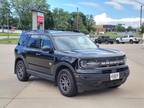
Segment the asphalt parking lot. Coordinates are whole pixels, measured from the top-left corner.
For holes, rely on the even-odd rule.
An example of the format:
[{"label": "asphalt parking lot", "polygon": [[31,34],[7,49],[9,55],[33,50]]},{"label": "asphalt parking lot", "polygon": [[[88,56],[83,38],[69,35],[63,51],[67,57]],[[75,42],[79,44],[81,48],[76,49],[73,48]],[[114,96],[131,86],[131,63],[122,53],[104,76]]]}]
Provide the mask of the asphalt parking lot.
[{"label": "asphalt parking lot", "polygon": [[51,83],[48,81],[38,78],[34,78],[36,77],[31,78],[29,82],[19,82],[16,77],[13,73],[14,59],[14,49],[15,45],[2,45],[1,43],[0,48],[0,108],[144,108],[144,47],[143,49],[141,45],[135,45],[137,44],[131,45],[127,44],[117,45],[99,45],[102,47],[108,48],[112,48],[124,51],[127,54],[128,58],[128,65],[129,63],[131,73],[126,83],[119,88],[118,89],[97,91],[89,92],[81,94],[75,97],[70,98],[62,96],[59,92],[56,86],[55,86]]}]

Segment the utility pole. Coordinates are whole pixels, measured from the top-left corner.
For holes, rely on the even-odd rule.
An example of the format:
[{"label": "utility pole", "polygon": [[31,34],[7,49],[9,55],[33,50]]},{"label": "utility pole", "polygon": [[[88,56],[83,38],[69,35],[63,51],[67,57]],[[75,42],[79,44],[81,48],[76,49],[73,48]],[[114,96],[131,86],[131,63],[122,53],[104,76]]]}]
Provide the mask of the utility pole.
[{"label": "utility pole", "polygon": [[7,28],[8,38],[8,42],[10,42],[9,39],[9,13],[7,13]]},{"label": "utility pole", "polygon": [[141,5],[140,12],[140,28],[142,25],[142,15],[143,5]]},{"label": "utility pole", "polygon": [[135,2],[139,4],[140,4],[140,27],[141,27],[143,22],[142,21],[142,15],[144,3],[137,0],[132,0]]},{"label": "utility pole", "polygon": [[77,29],[79,32],[79,8],[77,8]]},{"label": "utility pole", "polygon": [[[138,5],[139,3],[141,7],[140,8],[140,30],[141,32],[141,27],[143,24],[143,20],[142,22],[143,17],[142,14],[143,10],[144,2],[141,2],[137,0],[132,0],[138,3]],[[144,45],[144,33],[142,33],[143,37],[142,39],[143,41],[143,47]]]}]

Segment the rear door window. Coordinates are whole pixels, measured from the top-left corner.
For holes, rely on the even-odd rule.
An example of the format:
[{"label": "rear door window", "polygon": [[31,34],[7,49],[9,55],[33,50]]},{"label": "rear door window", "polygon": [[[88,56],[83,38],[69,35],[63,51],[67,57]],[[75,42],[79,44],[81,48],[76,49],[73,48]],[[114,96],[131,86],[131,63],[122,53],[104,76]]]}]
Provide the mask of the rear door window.
[{"label": "rear door window", "polygon": [[27,45],[28,48],[31,48],[40,49],[41,45],[41,39],[39,35],[31,35]]},{"label": "rear door window", "polygon": [[41,46],[44,47],[48,47],[52,48],[52,46],[53,48],[52,43],[49,37],[47,36],[41,36],[42,38]]}]

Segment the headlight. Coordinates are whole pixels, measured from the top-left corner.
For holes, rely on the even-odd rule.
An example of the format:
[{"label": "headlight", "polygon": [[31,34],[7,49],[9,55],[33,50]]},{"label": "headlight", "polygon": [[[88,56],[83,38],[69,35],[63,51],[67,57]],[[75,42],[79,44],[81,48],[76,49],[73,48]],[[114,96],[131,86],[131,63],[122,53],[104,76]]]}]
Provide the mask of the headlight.
[{"label": "headlight", "polygon": [[90,68],[99,67],[97,66],[101,63],[99,63],[95,60],[80,60],[79,65],[80,63],[80,67],[85,68]]}]

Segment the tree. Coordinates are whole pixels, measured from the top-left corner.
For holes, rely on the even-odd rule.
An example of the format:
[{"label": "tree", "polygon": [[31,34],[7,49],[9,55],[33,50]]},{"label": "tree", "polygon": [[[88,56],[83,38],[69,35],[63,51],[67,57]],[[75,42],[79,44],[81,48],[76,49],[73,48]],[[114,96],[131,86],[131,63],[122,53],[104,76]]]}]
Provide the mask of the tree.
[{"label": "tree", "polygon": [[124,27],[120,24],[118,24],[115,28],[116,31],[119,32],[124,32],[125,31],[125,27]]},{"label": "tree", "polygon": [[46,0],[10,0],[12,4],[13,8],[19,19],[20,28],[25,29],[30,29],[32,25],[32,16],[31,12],[34,8],[34,10],[44,11],[44,12],[48,10],[49,5],[48,5]]},{"label": "tree", "polygon": [[47,10],[46,12],[45,10],[45,29],[53,29],[54,27],[54,22],[53,13],[51,11]]},{"label": "tree", "polygon": [[2,30],[4,33],[4,26],[7,26],[5,25],[9,26],[6,24],[10,21],[8,21],[10,17],[11,13],[11,8],[9,3],[8,0],[3,0],[0,8],[0,17],[1,21],[0,19],[0,24],[3,30]]},{"label": "tree", "polygon": [[[74,18],[73,23],[73,30],[77,30],[77,25],[78,25],[79,31],[81,32],[88,33],[88,31],[86,27],[86,17],[83,13],[79,12],[80,13],[74,12],[71,13],[73,20]],[[78,15],[78,16],[77,17],[77,15]],[[77,23],[78,23],[78,24],[77,24]]]},{"label": "tree", "polygon": [[88,15],[87,14],[86,19],[87,24],[86,25],[88,32],[95,32],[96,31],[94,18],[93,17],[92,15]]},{"label": "tree", "polygon": [[141,29],[141,33],[144,33],[144,25],[143,25],[139,28]]},{"label": "tree", "polygon": [[133,31],[133,27],[132,26],[128,26],[127,31]]},{"label": "tree", "polygon": [[10,25],[15,26],[20,29],[25,30],[30,30],[32,27],[32,10],[36,10],[44,12],[45,18],[45,28],[48,29],[52,29],[67,30],[72,31],[77,29],[78,26],[79,31],[86,33],[89,33],[95,31],[95,23],[92,15],[87,15],[87,16],[81,12],[74,12],[70,13],[60,8],[56,8],[51,11],[49,9],[49,5],[47,4],[47,0],[3,0],[3,4],[1,8],[0,9],[0,25],[2,25],[2,28],[5,24],[6,26],[8,21]]},{"label": "tree", "polygon": [[67,30],[69,27],[69,20],[71,16],[70,15],[70,14],[62,9],[55,8],[53,11],[53,14],[54,26],[56,29],[65,30]]}]

